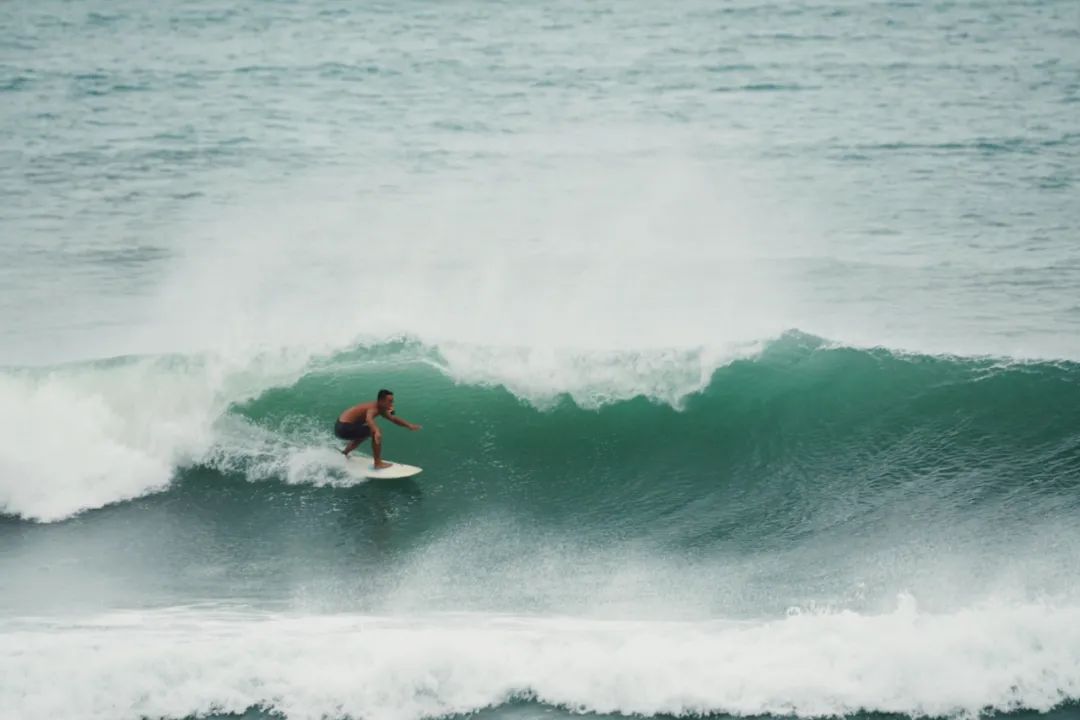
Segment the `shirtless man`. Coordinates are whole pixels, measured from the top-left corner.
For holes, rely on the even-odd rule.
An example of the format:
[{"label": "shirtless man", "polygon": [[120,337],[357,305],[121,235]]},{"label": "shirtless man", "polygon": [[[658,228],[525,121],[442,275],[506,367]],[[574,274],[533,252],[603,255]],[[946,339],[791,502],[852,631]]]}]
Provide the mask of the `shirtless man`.
[{"label": "shirtless man", "polygon": [[391,391],[383,389],[378,392],[376,401],[356,405],[342,412],[335,425],[334,434],[340,439],[349,441],[346,447],[341,451],[347,458],[354,449],[370,436],[372,440],[375,469],[390,467],[392,463],[381,461],[381,431],[375,421],[376,416],[382,416],[392,423],[416,431],[422,427],[394,416],[394,397]]}]

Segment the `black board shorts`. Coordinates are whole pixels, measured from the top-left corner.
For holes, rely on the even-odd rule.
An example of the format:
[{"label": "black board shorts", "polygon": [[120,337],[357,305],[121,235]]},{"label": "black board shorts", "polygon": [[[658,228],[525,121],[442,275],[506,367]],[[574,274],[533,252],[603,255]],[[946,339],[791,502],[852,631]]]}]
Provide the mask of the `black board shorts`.
[{"label": "black board shorts", "polygon": [[337,438],[345,440],[363,440],[370,437],[371,431],[370,427],[365,423],[348,423],[338,420],[335,425],[334,429],[334,433]]}]

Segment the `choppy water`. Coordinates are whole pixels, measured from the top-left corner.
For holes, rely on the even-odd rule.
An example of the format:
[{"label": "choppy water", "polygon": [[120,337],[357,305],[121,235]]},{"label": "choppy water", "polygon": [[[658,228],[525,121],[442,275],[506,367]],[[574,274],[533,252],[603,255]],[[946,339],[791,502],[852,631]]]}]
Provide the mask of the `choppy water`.
[{"label": "choppy water", "polygon": [[[1080,694],[1080,251],[1080,5],[1070,0],[1030,2],[424,3],[43,2],[0,5],[0,707],[20,718],[264,717],[361,718],[729,715],[1072,716]],[[359,484],[324,457],[336,413],[385,385],[396,390],[400,414],[426,426],[420,434],[387,429],[387,455],[425,466],[416,481]]]}]

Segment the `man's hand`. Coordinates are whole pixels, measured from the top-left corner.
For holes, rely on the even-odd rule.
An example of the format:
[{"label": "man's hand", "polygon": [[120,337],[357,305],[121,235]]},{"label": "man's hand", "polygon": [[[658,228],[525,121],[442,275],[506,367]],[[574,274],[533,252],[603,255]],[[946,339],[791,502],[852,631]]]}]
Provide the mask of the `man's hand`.
[{"label": "man's hand", "polygon": [[416,424],[410,423],[407,428],[411,430],[412,431],[417,431],[423,428],[421,427],[423,426]]}]

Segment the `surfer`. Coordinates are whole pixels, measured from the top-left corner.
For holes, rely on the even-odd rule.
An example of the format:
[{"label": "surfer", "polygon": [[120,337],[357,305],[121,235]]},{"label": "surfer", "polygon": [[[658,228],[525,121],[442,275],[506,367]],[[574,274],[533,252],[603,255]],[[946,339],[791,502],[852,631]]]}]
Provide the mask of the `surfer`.
[{"label": "surfer", "polygon": [[343,411],[335,424],[334,433],[337,438],[349,441],[345,448],[340,451],[347,459],[349,454],[367,438],[371,436],[375,469],[389,468],[393,464],[381,460],[381,431],[374,419],[379,415],[393,423],[413,431],[420,430],[421,426],[396,417],[394,413],[394,395],[390,390],[382,389],[378,392],[376,401],[358,404]]}]

